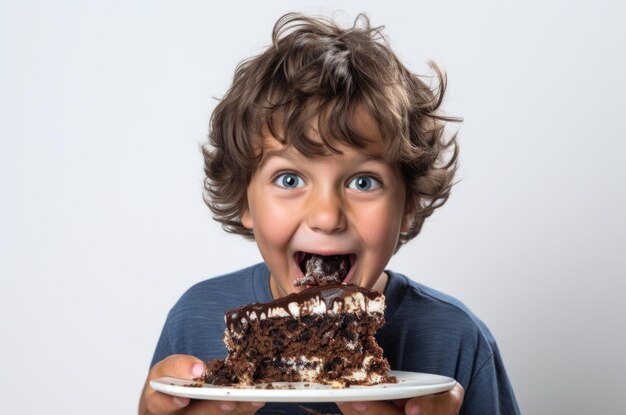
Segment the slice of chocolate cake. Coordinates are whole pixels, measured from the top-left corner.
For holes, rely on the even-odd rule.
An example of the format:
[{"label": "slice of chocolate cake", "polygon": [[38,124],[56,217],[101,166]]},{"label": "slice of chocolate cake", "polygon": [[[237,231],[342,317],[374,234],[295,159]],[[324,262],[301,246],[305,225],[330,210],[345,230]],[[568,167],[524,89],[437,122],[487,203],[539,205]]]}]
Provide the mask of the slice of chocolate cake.
[{"label": "slice of chocolate cake", "polygon": [[325,263],[326,257],[311,255],[306,264],[307,273],[296,285],[312,286],[299,293],[295,293],[268,303],[255,303],[228,311],[225,316],[226,324],[224,339],[229,355],[224,359],[208,362],[205,382],[223,385],[231,384],[248,385],[275,382],[313,382],[343,387],[355,384],[368,385],[395,381],[394,377],[387,376],[389,365],[374,337],[375,332],[384,324],[385,297],[380,293],[353,285],[338,282],[345,271],[341,269],[343,262],[334,257]]}]

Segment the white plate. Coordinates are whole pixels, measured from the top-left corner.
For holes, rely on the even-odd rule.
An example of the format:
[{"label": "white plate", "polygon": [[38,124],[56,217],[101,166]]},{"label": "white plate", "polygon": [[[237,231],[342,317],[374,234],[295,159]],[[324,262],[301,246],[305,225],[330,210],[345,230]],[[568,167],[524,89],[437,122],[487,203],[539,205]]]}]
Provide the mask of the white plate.
[{"label": "white plate", "polygon": [[312,383],[289,383],[273,382],[274,389],[264,389],[257,387],[229,387],[206,384],[199,386],[191,386],[193,381],[164,377],[153,380],[149,383],[156,390],[167,394],[195,399],[233,401],[272,402],[331,402],[364,401],[401,399],[433,394],[450,390],[457,382],[451,378],[432,374],[398,371],[392,371],[388,373],[395,376],[399,379],[397,384],[382,384],[370,386],[352,386],[340,389],[334,389],[330,386]]}]

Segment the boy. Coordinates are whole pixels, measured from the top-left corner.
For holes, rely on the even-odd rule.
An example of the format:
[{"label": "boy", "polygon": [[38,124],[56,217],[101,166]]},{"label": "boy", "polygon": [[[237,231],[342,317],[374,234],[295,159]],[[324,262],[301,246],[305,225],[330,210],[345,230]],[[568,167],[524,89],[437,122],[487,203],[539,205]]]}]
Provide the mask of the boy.
[{"label": "boy", "polygon": [[[273,45],[260,55],[238,65],[233,84],[212,115],[209,147],[205,146],[206,202],[224,229],[255,240],[265,262],[228,275],[201,282],[186,292],[170,312],[157,347],[140,404],[141,414],[189,413],[218,414],[228,413],[439,414],[514,414],[519,412],[496,345],[487,328],[458,301],[384,269],[394,252],[419,233],[425,218],[447,200],[456,166],[456,138],[444,139],[444,122],[455,120],[438,114],[445,88],[445,76],[435,67],[441,88],[436,93],[401,64],[385,42],[378,28],[370,28],[368,19],[360,15],[363,26],[344,30],[331,21],[290,14],[280,18],[273,31]],[[205,361],[226,355],[222,340],[224,310],[250,303],[270,301],[298,290],[292,282],[303,274],[296,259],[303,252],[324,255],[346,255],[351,267],[345,281],[386,293],[386,323],[376,336],[393,369],[441,374],[455,378],[459,384],[448,393],[402,401],[299,405],[202,401],[196,402],[157,393],[149,387],[149,380],[161,376],[192,378],[202,375]]]}]

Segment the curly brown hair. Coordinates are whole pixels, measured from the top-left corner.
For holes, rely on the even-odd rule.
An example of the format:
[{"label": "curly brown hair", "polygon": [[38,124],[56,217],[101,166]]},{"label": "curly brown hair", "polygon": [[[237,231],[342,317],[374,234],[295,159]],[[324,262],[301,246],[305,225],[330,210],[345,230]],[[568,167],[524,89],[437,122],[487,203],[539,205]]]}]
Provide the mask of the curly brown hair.
[{"label": "curly brown hair", "polygon": [[[362,14],[357,17],[353,26],[345,30],[329,19],[287,13],[274,26],[271,46],[259,55],[241,62],[236,69],[232,85],[212,114],[208,144],[203,145],[205,202],[226,231],[254,239],[253,231],[242,226],[240,218],[247,205],[247,187],[263,155],[262,129],[266,128],[283,144],[292,145],[304,155],[316,156],[338,151],[332,144],[339,143],[359,148],[365,147],[371,140],[358,133],[354,113],[362,108],[377,122],[387,150],[386,156],[400,167],[405,179],[407,192],[407,212],[411,212],[410,229],[400,234],[397,248],[417,235],[425,219],[448,200],[457,163],[458,147],[455,134],[446,139],[444,132],[446,122],[461,119],[442,115],[439,111],[447,83],[445,73],[434,63],[429,63],[439,82],[434,89],[405,67],[394,54],[382,33],[382,27],[371,27],[368,18]],[[309,136],[310,127],[316,119],[318,140]]]}]

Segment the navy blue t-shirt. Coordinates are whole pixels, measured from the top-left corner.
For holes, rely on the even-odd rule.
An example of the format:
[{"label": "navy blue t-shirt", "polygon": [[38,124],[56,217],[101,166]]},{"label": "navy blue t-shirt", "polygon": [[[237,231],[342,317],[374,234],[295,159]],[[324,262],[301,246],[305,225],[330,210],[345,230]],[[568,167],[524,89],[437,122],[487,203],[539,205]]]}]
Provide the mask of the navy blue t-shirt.
[{"label": "navy blue t-shirt", "polygon": [[[385,292],[386,300],[385,323],[376,336],[392,369],[437,374],[454,378],[464,387],[465,395],[460,414],[484,415],[489,414],[518,414],[519,410],[495,341],[487,327],[458,300],[417,283],[398,273],[387,271],[389,279]],[[272,300],[269,284],[269,270],[262,263],[227,275],[203,281],[190,288],[175,305],[168,315],[152,361],[152,365],[173,354],[189,354],[206,361],[227,356],[222,340],[224,329],[224,312],[229,309],[256,302],[267,302]],[[342,414],[333,403],[317,404],[282,404],[268,403],[257,413],[262,414]]]}]

